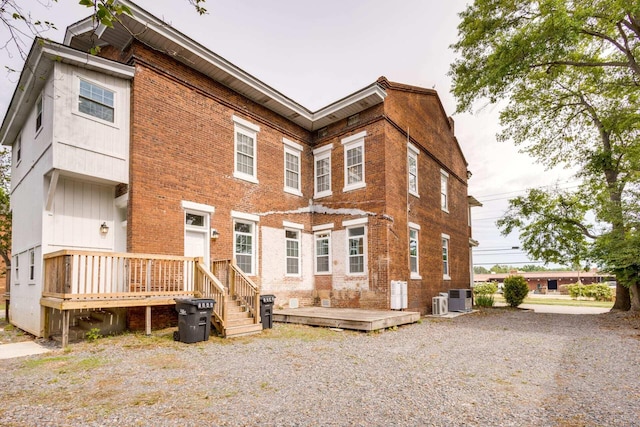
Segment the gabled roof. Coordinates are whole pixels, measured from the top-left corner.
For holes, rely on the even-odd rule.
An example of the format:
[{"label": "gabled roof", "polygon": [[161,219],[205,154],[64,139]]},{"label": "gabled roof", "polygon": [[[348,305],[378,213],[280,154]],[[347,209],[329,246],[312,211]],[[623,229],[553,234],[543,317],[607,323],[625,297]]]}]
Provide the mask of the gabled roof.
[{"label": "gabled roof", "polygon": [[384,88],[376,82],[315,112],[309,110],[190,38],[128,0],[116,0],[117,3],[126,5],[131,9],[133,16],[124,14],[119,16],[120,21],[111,28],[99,25],[96,29],[91,17],[69,26],[65,35],[64,44],[83,51],[88,51],[95,45],[101,46],[110,45],[122,51],[135,39],[169,55],[178,61],[183,63],[308,130],[316,130],[338,120],[348,117],[374,105],[383,102],[386,95]]},{"label": "gabled roof", "polygon": [[30,113],[33,105],[43,88],[55,62],[72,64],[80,67],[123,78],[133,79],[134,68],[129,66],[84,52],[53,42],[42,39],[36,38],[28,55],[12,98],[0,129],[0,145],[11,145],[17,137],[22,125]]}]

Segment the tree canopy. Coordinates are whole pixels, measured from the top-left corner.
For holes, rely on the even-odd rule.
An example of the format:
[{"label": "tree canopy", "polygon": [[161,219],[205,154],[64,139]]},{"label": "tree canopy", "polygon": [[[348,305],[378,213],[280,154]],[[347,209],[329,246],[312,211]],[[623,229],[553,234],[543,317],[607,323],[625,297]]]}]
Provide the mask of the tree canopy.
[{"label": "tree canopy", "polygon": [[[637,60],[640,50],[640,3],[614,0],[573,1],[563,0],[543,0],[536,2],[520,0],[477,0],[461,14],[460,39],[453,47],[461,56],[451,67],[459,111],[470,111],[477,101],[497,102],[506,98],[507,104],[500,116],[503,129],[498,139],[512,142],[548,167],[563,165],[577,169],[582,183],[576,191],[558,190],[548,193],[533,189],[525,196],[511,200],[508,213],[497,223],[504,235],[519,229],[523,248],[536,259],[573,265],[593,261],[615,273],[619,282],[615,309],[640,308],[637,278],[640,271],[638,264],[638,190],[640,186],[640,70]],[[633,289],[634,300],[630,301],[629,287]]]}]

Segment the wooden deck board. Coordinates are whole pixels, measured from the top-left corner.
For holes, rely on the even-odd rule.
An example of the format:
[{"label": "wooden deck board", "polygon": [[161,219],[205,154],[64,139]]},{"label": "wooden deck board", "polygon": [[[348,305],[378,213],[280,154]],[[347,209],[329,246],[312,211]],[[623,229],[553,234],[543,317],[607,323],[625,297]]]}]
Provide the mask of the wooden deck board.
[{"label": "wooden deck board", "polygon": [[366,331],[372,331],[417,322],[420,318],[420,312],[372,310],[343,308],[307,307],[292,309],[274,309],[273,314],[273,320],[277,322],[302,324],[314,326],[334,327],[339,328]]}]

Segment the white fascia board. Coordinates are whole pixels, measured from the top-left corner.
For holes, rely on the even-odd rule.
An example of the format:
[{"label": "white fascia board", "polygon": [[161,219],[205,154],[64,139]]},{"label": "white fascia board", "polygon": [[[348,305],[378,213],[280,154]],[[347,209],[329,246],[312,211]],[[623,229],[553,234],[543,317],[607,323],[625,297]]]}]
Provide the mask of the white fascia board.
[{"label": "white fascia board", "polygon": [[63,43],[64,45],[69,46],[71,42],[72,38],[79,34],[82,34],[93,30],[95,26],[92,17],[88,17],[85,19],[77,22],[67,27],[64,38]]},{"label": "white fascia board", "polygon": [[86,68],[105,73],[121,78],[128,79],[132,79],[135,74],[135,68],[131,66],[86,53],[61,45],[50,45],[43,48],[43,54],[53,61],[60,61],[81,67]]},{"label": "white fascia board", "polygon": [[327,106],[313,113],[312,119],[315,121],[330,115],[353,104],[357,103],[363,99],[376,94],[381,103],[386,97],[386,92],[376,83],[375,83],[361,90],[334,103]]}]

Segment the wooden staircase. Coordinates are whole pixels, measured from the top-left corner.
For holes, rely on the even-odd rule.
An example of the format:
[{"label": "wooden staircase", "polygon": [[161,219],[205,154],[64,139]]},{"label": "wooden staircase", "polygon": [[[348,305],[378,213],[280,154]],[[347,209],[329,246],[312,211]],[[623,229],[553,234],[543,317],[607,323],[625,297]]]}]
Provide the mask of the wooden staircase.
[{"label": "wooden staircase", "polygon": [[257,324],[254,317],[243,302],[239,299],[231,297],[225,302],[226,320],[225,325],[216,325],[215,318],[212,316],[213,325],[223,337],[229,337],[245,335],[260,332],[262,329],[262,325],[259,318]]}]

